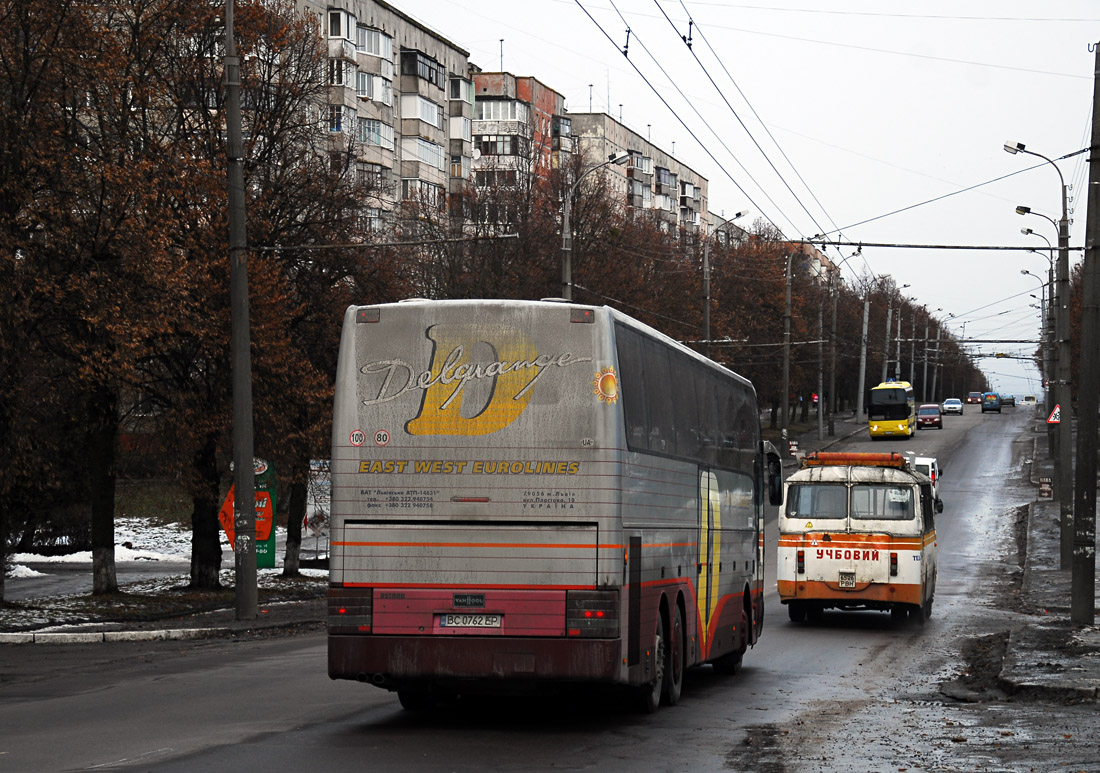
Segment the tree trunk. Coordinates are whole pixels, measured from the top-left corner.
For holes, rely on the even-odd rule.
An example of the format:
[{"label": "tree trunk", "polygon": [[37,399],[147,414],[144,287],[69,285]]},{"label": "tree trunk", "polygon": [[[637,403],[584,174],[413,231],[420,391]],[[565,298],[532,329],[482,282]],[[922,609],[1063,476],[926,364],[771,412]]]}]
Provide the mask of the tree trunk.
[{"label": "tree trunk", "polygon": [[778,413],[780,409],[780,401],[776,399],[773,399],[770,404],[771,408],[770,415],[770,428],[774,430],[778,428]]},{"label": "tree trunk", "polygon": [[115,563],[114,540],[114,516],[116,485],[116,466],[117,438],[119,425],[116,394],[111,390],[104,388],[95,391],[89,400],[89,414],[93,428],[89,444],[90,455],[89,466],[91,478],[91,531],[93,596],[118,592]]},{"label": "tree trunk", "polygon": [[216,445],[213,438],[208,438],[196,456],[194,463],[194,472],[200,477],[197,493],[193,493],[192,536],[192,553],[189,588],[205,590],[221,588],[219,575],[222,554],[219,536],[219,491],[220,477],[218,473],[216,458]]},{"label": "tree trunk", "polygon": [[293,466],[287,515],[287,534],[283,577],[297,577],[300,573],[300,550],[302,539],[302,526],[306,511],[310,470],[308,459],[296,461]]}]

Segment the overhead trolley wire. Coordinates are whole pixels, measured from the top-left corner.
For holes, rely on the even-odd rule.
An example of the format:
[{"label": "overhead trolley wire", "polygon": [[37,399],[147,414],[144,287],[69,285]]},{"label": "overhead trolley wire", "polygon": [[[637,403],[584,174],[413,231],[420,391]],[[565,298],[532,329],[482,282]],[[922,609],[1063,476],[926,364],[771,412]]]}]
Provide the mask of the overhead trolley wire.
[{"label": "overhead trolley wire", "polygon": [[[627,60],[638,75],[646,84],[654,94],[707,155],[762,215],[784,238],[783,230],[777,225],[733,177],[725,167],[672,107],[660,92],[653,85],[628,55],[623,53]],[[579,0],[574,0],[577,5],[607,39],[610,43],[618,48],[618,44],[614,40]],[[784,213],[783,217],[793,224]]]}]

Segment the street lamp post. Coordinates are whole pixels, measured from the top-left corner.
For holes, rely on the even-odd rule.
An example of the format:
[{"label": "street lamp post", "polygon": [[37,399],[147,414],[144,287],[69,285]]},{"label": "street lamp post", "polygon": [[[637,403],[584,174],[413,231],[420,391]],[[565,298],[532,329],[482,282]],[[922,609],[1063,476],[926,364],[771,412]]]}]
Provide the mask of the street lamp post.
[{"label": "street lamp post", "polygon": [[[1006,143],[1003,148],[1010,153],[1023,153],[1043,159],[1058,172],[1061,191],[1061,217],[1058,222],[1057,307],[1055,338],[1057,355],[1055,393],[1055,399],[1060,411],[1058,431],[1058,453],[1055,459],[1055,491],[1060,503],[1060,567],[1068,570],[1072,565],[1073,543],[1072,413],[1070,379],[1069,272],[1069,228],[1066,184],[1061,170],[1053,160],[1041,154],[1025,149],[1024,143]],[[1015,210],[1020,214],[1034,214],[1029,207],[1018,206]]]},{"label": "street lamp post", "polygon": [[567,301],[572,301],[572,279],[571,274],[572,252],[571,212],[573,195],[586,176],[597,170],[612,164],[620,165],[626,162],[630,156],[629,152],[621,151],[610,155],[607,161],[601,163],[591,167],[580,174],[577,179],[570,187],[566,188],[563,204],[562,243],[562,297]]},{"label": "street lamp post", "polygon": [[[1054,270],[1055,263],[1054,250],[1048,238],[1032,229],[1026,227],[1021,229],[1022,235],[1035,235],[1044,240],[1048,248],[1047,258],[1048,262],[1047,294],[1048,304],[1048,312],[1044,322],[1046,326],[1044,330],[1045,345],[1044,350],[1044,405],[1048,407],[1053,406],[1053,378],[1054,358],[1053,345],[1055,321],[1057,314],[1057,306],[1054,293],[1055,289],[1055,281]],[[1054,459],[1056,452],[1056,436],[1055,425],[1048,425],[1048,440],[1050,457]]]},{"label": "street lamp post", "polygon": [[[888,366],[890,359],[890,333],[892,320],[893,304],[893,291],[888,295],[888,310],[887,315],[884,348],[881,382],[886,382],[888,375]],[[898,289],[903,289],[911,286],[907,283],[902,285]],[[900,319],[900,306],[899,308],[899,321]]]}]

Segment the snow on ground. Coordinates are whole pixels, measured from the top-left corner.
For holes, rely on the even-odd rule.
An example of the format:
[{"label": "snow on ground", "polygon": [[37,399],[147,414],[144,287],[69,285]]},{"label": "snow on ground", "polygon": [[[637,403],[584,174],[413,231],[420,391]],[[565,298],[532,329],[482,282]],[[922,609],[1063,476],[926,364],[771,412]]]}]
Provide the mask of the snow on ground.
[{"label": "snow on ground", "polygon": [[[161,524],[140,518],[117,518],[115,524],[115,563],[140,561],[159,562],[191,563],[191,530],[179,524]],[[12,578],[43,576],[43,573],[22,565],[27,563],[40,564],[60,563],[92,565],[92,551],[81,551],[72,554],[53,556],[18,552],[10,557],[11,566],[6,576]],[[323,534],[319,539],[310,534],[303,534],[302,557],[327,554],[327,534]],[[285,529],[277,528],[276,569],[260,569],[259,572],[278,573],[281,569],[285,546]],[[228,554],[230,564],[233,560],[232,549],[224,533],[219,531],[223,552]],[[325,570],[302,569],[302,574],[311,576],[314,571],[326,574]]]}]

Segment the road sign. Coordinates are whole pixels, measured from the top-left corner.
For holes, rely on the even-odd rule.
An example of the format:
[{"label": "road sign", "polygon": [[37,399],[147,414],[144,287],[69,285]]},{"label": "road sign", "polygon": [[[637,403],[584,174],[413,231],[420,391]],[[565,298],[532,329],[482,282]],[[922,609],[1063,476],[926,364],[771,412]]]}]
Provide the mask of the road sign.
[{"label": "road sign", "polygon": [[1060,424],[1060,404],[1056,404],[1047,421],[1048,424]]}]

